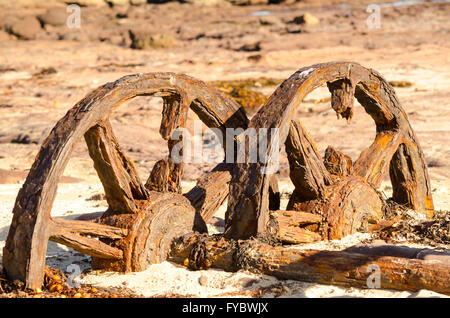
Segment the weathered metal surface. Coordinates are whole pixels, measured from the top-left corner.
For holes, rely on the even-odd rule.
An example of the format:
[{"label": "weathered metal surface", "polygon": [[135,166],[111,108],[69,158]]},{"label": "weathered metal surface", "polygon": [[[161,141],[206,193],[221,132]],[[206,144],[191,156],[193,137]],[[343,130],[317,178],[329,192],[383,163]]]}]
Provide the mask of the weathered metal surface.
[{"label": "weathered metal surface", "polygon": [[[121,271],[139,271],[154,263],[165,260],[170,253],[173,259],[183,263],[188,258],[190,266],[195,269],[213,266],[229,270],[246,267],[279,277],[305,280],[309,272],[311,281],[356,286],[362,285],[360,272],[366,269],[365,261],[373,261],[388,272],[386,288],[393,288],[395,282],[401,281],[399,287],[411,290],[428,287],[435,282],[437,291],[448,292],[448,286],[441,282],[448,278],[448,263],[434,269],[427,263],[384,258],[380,261],[366,256],[312,251],[304,252],[266,245],[253,240],[237,242],[249,238],[262,238],[267,242],[292,244],[339,238],[357,231],[366,231],[383,218],[384,200],[375,189],[389,169],[393,189],[393,200],[428,216],[432,215],[433,207],[427,170],[421,148],[392,87],[376,72],[354,63],[341,62],[315,65],[301,69],[279,86],[250,122],[240,106],[204,83],[184,75],[162,73],[131,75],[98,88],[78,103],[59,121],[45,141],[16,200],[13,219],[4,250],[3,267],[9,278],[25,281],[29,288],[40,287],[43,278],[47,240],[53,240],[93,256],[93,267]],[[246,150],[245,163],[222,163],[200,178],[196,186],[185,195],[181,195],[182,163],[175,163],[169,157],[156,162],[144,186],[132,162],[120,148],[108,120],[112,110],[124,102],[138,95],[155,95],[164,98],[160,133],[170,149],[182,139],[170,140],[174,130],[185,125],[189,106],[209,128],[218,128],[225,134],[225,128],[278,128],[278,132],[268,131],[268,160],[251,163],[248,157],[252,151],[257,152],[259,146],[255,140],[247,144],[245,130],[232,145],[223,144],[224,148],[238,145]],[[350,121],[353,115],[353,97],[357,99],[374,121],[377,128],[375,140],[353,164],[349,157],[329,146],[322,161],[313,140],[295,117],[299,104],[308,93],[326,82],[332,96],[331,105],[338,115]],[[99,224],[89,222],[52,219],[50,214],[58,183],[74,145],[84,135],[90,155],[104,188],[109,208],[99,219]],[[286,211],[280,211],[280,196],[276,174],[266,173],[271,157],[284,143],[288,157],[291,179],[295,187]],[[206,224],[227,198],[226,227],[223,239],[194,236],[187,240],[176,239],[192,231],[207,232]],[[402,267],[412,271],[423,270],[423,279],[417,283],[409,272],[398,278],[394,273]],[[279,145],[270,137],[279,132]],[[334,265],[339,267],[336,273],[329,274]]]},{"label": "weathered metal surface", "polygon": [[174,262],[195,269],[219,268],[228,271],[246,270],[261,274],[271,275],[278,278],[349,287],[369,288],[368,282],[373,283],[370,278],[376,268],[379,272],[380,285],[375,287],[398,290],[417,291],[424,289],[450,295],[450,257],[448,253],[432,252],[432,257],[420,257],[421,249],[408,248],[407,254],[400,246],[389,246],[380,251],[370,247],[362,247],[341,251],[311,250],[305,250],[282,246],[273,246],[254,240],[238,241],[215,237],[206,238],[198,235],[187,235],[174,241],[169,259]]},{"label": "weathered metal surface", "polygon": [[159,131],[164,139],[169,140],[175,128],[183,126],[189,106],[204,121],[207,126],[225,131],[226,127],[246,127],[248,121],[244,112],[238,104],[202,82],[188,76],[170,73],[151,73],[127,76],[102,86],[90,93],[73,107],[55,126],[43,144],[24,184],[19,192],[13,212],[14,216],[8,235],[3,255],[3,268],[9,278],[25,281],[28,288],[37,288],[42,284],[44,265],[48,239],[55,239],[87,253],[98,255],[94,250],[98,248],[106,258],[120,258],[119,252],[93,240],[80,239],[71,232],[54,236],[49,227],[51,219],[50,213],[56,193],[57,185],[67,163],[74,144],[84,135],[101,181],[104,187],[108,203],[113,213],[134,215],[142,213],[142,201],[147,202],[148,191],[140,181],[132,163],[120,149],[107,120],[110,113],[117,107],[131,98],[142,95],[158,95],[164,97],[163,118]]},{"label": "weathered metal surface", "polygon": [[[317,202],[327,200],[327,193],[345,189],[335,201],[345,204],[348,200],[346,196],[351,193],[354,198],[367,195],[372,192],[368,188],[377,186],[389,168],[395,201],[429,217],[433,215],[433,204],[429,179],[422,151],[417,139],[408,121],[406,113],[401,107],[393,89],[383,77],[374,70],[367,69],[356,63],[344,62],[334,62],[303,67],[280,85],[249,123],[249,128],[279,128],[279,148],[285,143],[290,163],[292,181],[296,188],[293,197],[298,202],[316,201],[317,205],[301,210],[316,213],[338,214],[342,217],[352,217],[350,212],[340,208],[325,207]],[[327,84],[332,95],[331,104],[338,115],[350,120],[353,115],[353,97],[355,97],[375,122],[377,135],[374,142],[367,150],[363,151],[352,167],[342,154],[335,163],[345,163],[341,175],[359,176],[360,180],[352,183],[366,183],[366,186],[349,192],[346,182],[332,176],[333,182],[329,184],[329,177],[318,157],[313,142],[295,120],[297,110],[306,95],[323,84]],[[249,150],[244,163],[237,163],[233,169],[226,218],[225,237],[236,239],[246,239],[267,233],[269,206],[268,188],[270,175],[265,173],[269,160],[250,163],[248,153],[257,149],[256,143],[245,144],[245,138],[239,138],[242,147]],[[331,237],[340,236],[354,231],[349,221],[332,222],[345,228],[332,230]],[[372,201],[375,206],[369,214],[375,215],[382,202],[371,195]],[[274,152],[279,151],[269,138],[267,154],[272,157]]]}]

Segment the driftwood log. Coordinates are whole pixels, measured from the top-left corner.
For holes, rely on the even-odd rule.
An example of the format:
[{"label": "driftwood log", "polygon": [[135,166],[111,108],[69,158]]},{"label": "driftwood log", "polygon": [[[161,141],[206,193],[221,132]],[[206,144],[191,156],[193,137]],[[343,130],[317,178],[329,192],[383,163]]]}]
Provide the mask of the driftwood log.
[{"label": "driftwood log", "polygon": [[[376,264],[382,271],[382,288],[413,290],[425,288],[449,294],[448,263],[350,251],[339,252],[307,251],[280,246],[330,239],[337,239],[357,231],[367,231],[383,219],[385,202],[376,189],[388,170],[393,187],[393,200],[429,217],[433,212],[430,184],[421,148],[392,87],[376,72],[354,63],[323,63],[300,69],[282,84],[249,122],[239,104],[227,98],[206,84],[185,75],[162,73],[131,75],[98,88],[74,106],[56,125],[44,143],[16,200],[13,219],[3,252],[3,267],[8,277],[25,281],[28,288],[40,287],[43,279],[46,248],[49,239],[93,256],[93,267],[121,271],[139,271],[168,258],[183,265],[187,261],[192,269],[216,267],[231,271],[242,268],[280,277],[363,288],[368,264]],[[231,145],[223,142],[224,150],[233,149],[233,158],[237,158],[236,150],[245,150],[244,162],[219,164],[212,170],[199,178],[195,187],[185,194],[181,194],[183,162],[174,162],[171,157],[160,159],[154,166],[144,184],[132,162],[118,144],[109,121],[110,112],[122,103],[138,95],[154,95],[164,98],[160,134],[167,143],[169,154],[181,137],[172,141],[174,130],[184,126],[190,107],[209,128],[217,128],[226,136],[226,128],[241,128],[245,131],[236,137]],[[332,96],[331,103],[338,116],[352,120],[354,96],[374,120],[377,128],[375,140],[354,163],[349,157],[330,146],[322,159],[313,140],[295,117],[302,100],[309,92],[326,83]],[[74,145],[83,136],[103,187],[109,208],[94,222],[53,218],[50,214],[59,181]],[[295,187],[286,211],[281,210],[277,176],[268,168],[283,143],[287,152],[291,179]],[[224,237],[207,237],[207,222],[228,199]],[[250,162],[249,157],[260,149],[259,140],[248,140],[249,127],[267,135],[267,160]],[[205,234],[185,236],[196,231]]]},{"label": "driftwood log", "polygon": [[[234,272],[242,269],[261,274],[271,275],[281,279],[289,279],[315,283],[330,284],[339,286],[365,288],[377,288],[413,291],[424,289],[450,295],[450,254],[403,247],[391,246],[377,247],[363,246],[342,251],[304,250],[293,247],[274,246],[254,240],[233,241],[220,237],[206,237],[199,235],[187,235],[174,241],[170,253],[169,260],[192,269],[218,268],[227,271]],[[379,285],[372,281],[371,276],[375,272],[379,273]]]}]

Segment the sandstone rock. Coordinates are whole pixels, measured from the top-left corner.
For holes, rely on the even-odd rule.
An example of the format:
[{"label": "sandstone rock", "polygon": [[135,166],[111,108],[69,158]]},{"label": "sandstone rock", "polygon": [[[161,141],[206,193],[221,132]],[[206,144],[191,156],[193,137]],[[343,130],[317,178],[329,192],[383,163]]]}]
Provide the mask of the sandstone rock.
[{"label": "sandstone rock", "polygon": [[261,43],[259,42],[252,42],[254,43],[249,43],[245,44],[238,49],[238,51],[253,52],[262,50],[261,49]]},{"label": "sandstone rock", "polygon": [[183,2],[185,2],[198,5],[201,6],[210,6],[223,5],[230,4],[229,1],[225,0],[186,0]]},{"label": "sandstone rock", "polygon": [[236,5],[260,5],[269,4],[269,0],[230,0],[230,2]]},{"label": "sandstone rock", "polygon": [[150,49],[167,48],[172,47],[176,45],[176,40],[173,36],[166,34],[157,34],[159,33],[154,34],[145,32],[133,31],[129,30],[129,34],[132,42],[130,47],[136,49]]},{"label": "sandstone rock", "polygon": [[82,42],[86,42],[90,41],[90,39],[88,35],[84,32],[83,31],[76,29],[74,29],[62,34],[59,34],[58,39],[60,40],[71,41]]},{"label": "sandstone rock", "polygon": [[129,0],[106,0],[106,1],[109,5],[116,6],[126,6],[130,4]]},{"label": "sandstone rock", "polygon": [[303,14],[294,18],[293,23],[300,24],[319,24],[320,22],[320,20],[316,17],[308,13]]},{"label": "sandstone rock", "polygon": [[6,41],[10,39],[10,37],[8,33],[1,30],[0,31],[0,42]]},{"label": "sandstone rock", "polygon": [[35,38],[37,34],[41,29],[41,25],[39,21],[34,17],[32,16],[28,16],[12,25],[11,29],[9,31],[21,39],[30,40]]},{"label": "sandstone rock", "polygon": [[45,25],[47,24],[53,26],[61,26],[66,24],[66,22],[68,14],[66,11],[66,9],[62,7],[57,7],[59,8],[53,8],[49,9],[46,13],[39,15],[37,17],[42,24]]},{"label": "sandstone rock", "polygon": [[131,0],[129,1],[131,5],[142,5],[147,3],[147,0]]}]

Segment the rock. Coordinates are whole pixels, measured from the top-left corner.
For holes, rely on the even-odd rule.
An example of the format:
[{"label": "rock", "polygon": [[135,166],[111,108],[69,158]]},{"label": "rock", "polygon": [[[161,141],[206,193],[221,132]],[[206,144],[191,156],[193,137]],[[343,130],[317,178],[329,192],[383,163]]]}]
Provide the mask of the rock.
[{"label": "rock", "polygon": [[38,143],[32,141],[29,135],[25,134],[20,134],[17,136],[12,140],[11,139],[11,143],[21,144],[25,144]]},{"label": "rock", "polygon": [[253,52],[262,50],[261,49],[261,47],[260,42],[254,42],[256,43],[251,43],[245,44],[238,49],[238,51]]},{"label": "rock", "polygon": [[9,34],[8,33],[3,31],[4,30],[0,30],[0,42],[8,41],[10,38]]},{"label": "rock", "polygon": [[133,31],[129,30],[129,34],[132,42],[130,47],[134,49],[150,49],[167,48],[172,47],[176,45],[176,40],[173,36],[166,34],[154,34],[145,32]]},{"label": "rock", "polygon": [[90,41],[90,39],[88,35],[84,32],[79,30],[80,29],[74,29],[72,30],[62,34],[59,34],[58,39],[59,40],[72,41],[81,42],[85,42]]},{"label": "rock", "polygon": [[269,0],[269,4],[293,4],[297,2],[299,0]]},{"label": "rock", "polygon": [[259,282],[256,279],[247,277],[244,277],[238,280],[240,281],[236,282],[241,286],[245,288],[248,288],[257,283]]},{"label": "rock", "polygon": [[57,70],[53,67],[47,67],[42,69],[38,72],[32,75],[35,77],[43,77],[49,75],[58,73],[57,72]]},{"label": "rock", "polygon": [[130,4],[129,0],[106,0],[107,3],[112,6],[126,6]]},{"label": "rock", "polygon": [[99,201],[104,200],[106,199],[106,195],[102,193],[98,193],[100,194],[95,194],[91,196],[92,197],[86,199],[86,201]]},{"label": "rock", "polygon": [[69,2],[72,4],[76,4],[80,6],[106,6],[108,5],[106,1],[104,0],[74,0]]},{"label": "rock", "polygon": [[30,40],[35,38],[37,34],[41,29],[41,25],[39,21],[34,17],[33,16],[29,16],[13,24],[9,32],[15,35],[21,39]]},{"label": "rock", "polygon": [[68,15],[65,8],[59,7],[55,8],[48,9],[46,13],[37,16],[38,20],[44,25],[49,24],[47,25],[56,26],[62,26],[66,24],[66,22]]},{"label": "rock", "polygon": [[199,284],[202,286],[207,286],[208,284],[208,277],[206,275],[202,275],[201,277],[200,275],[198,282],[199,280]]},{"label": "rock", "polygon": [[132,5],[142,5],[147,3],[147,0],[131,0],[128,2]]},{"label": "rock", "polygon": [[316,17],[308,13],[303,14],[294,18],[293,23],[300,24],[319,24],[320,22],[320,20]]},{"label": "rock", "polygon": [[263,16],[259,18],[259,21],[260,25],[268,26],[273,25],[277,25],[281,24],[281,20],[274,16],[269,15],[267,16]]},{"label": "rock", "polygon": [[231,3],[237,5],[243,5],[241,6],[248,5],[262,5],[269,4],[269,0],[230,0]]},{"label": "rock", "polygon": [[219,5],[228,4],[230,3],[226,0],[187,0],[183,1],[185,2],[201,6],[214,6]]}]

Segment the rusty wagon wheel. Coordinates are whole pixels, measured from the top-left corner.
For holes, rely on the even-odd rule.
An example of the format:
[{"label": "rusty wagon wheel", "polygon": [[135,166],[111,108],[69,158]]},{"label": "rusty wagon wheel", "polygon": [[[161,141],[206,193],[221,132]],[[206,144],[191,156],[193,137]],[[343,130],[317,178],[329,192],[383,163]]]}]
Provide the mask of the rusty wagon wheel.
[{"label": "rusty wagon wheel", "polygon": [[[243,239],[280,230],[272,228],[269,208],[268,189],[271,175],[265,172],[274,153],[285,143],[290,167],[290,178],[296,188],[287,208],[322,215],[325,228],[320,229],[322,238],[329,239],[340,238],[359,229],[364,224],[376,222],[381,218],[382,200],[375,191],[388,169],[393,189],[393,200],[429,217],[433,215],[433,204],[427,169],[421,148],[408,120],[406,113],[400,105],[393,88],[378,72],[350,62],[331,62],[302,68],[281,84],[251,120],[247,129],[273,128],[278,130],[279,136],[278,143],[274,143],[269,129],[268,160],[252,163],[247,155],[245,162],[236,164],[232,173],[226,218],[225,236],[234,239]],[[299,106],[306,95],[326,82],[331,95],[331,106],[339,115],[350,120],[353,115],[353,102],[354,96],[376,123],[376,137],[373,143],[361,153],[354,164],[349,157],[328,147],[323,162],[312,139],[295,118]],[[312,240],[320,238],[316,233],[305,232],[302,228],[301,235]],[[245,144],[245,134],[238,139],[239,144]],[[256,143],[249,144],[250,151],[256,151]],[[294,213],[289,219],[290,225],[299,226],[292,222]]]},{"label": "rusty wagon wheel", "polygon": [[[228,127],[246,127],[248,120],[241,107],[204,83],[188,76],[171,73],[149,73],[128,76],[102,86],[90,93],[73,107],[55,126],[43,144],[22,188],[19,192],[13,211],[13,217],[3,254],[3,267],[9,279],[26,281],[26,287],[34,289],[41,286],[43,280],[47,240],[52,240],[93,256],[93,265],[124,271],[143,269],[150,264],[164,259],[172,238],[191,231],[194,223],[195,210],[189,200],[178,192],[182,169],[181,164],[174,164],[168,157],[155,165],[146,187],[142,182],[133,163],[122,151],[113,133],[109,120],[110,113],[122,103],[137,96],[152,95],[163,97],[163,106],[160,133],[164,139],[168,140],[169,151],[173,145],[170,138],[175,128],[184,126],[189,106],[208,127],[224,130]],[[83,135],[88,146],[89,154],[102,183],[109,208],[101,218],[100,223],[52,218],[50,214],[57,189],[57,185],[67,163],[74,145]]]}]

